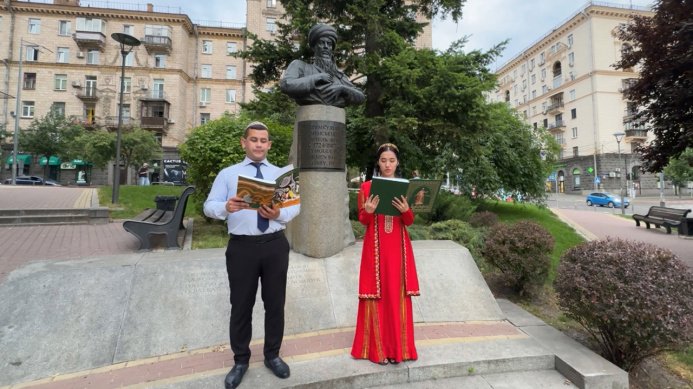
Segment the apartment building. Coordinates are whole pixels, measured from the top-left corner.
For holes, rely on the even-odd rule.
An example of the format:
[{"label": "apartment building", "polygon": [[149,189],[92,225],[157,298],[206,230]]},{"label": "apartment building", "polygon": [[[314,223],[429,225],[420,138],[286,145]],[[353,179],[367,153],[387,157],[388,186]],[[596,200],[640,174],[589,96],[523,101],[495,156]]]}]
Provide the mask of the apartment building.
[{"label": "apartment building", "polygon": [[[638,77],[638,69],[616,70],[612,65],[620,59],[622,51],[629,48],[629,43],[621,41],[613,34],[627,23],[633,15],[654,16],[653,12],[647,7],[613,4],[593,1],[586,5],[509,61],[497,71],[499,86],[490,97],[496,101],[503,101],[514,107],[527,122],[535,127],[545,127],[562,147],[559,161],[555,166],[555,175],[546,185],[553,192],[579,193],[602,189],[617,192],[626,182],[631,195],[658,193],[659,177],[651,174],[640,174],[640,162],[634,149],[652,136],[647,130],[646,124],[636,122],[632,119],[638,107],[626,100],[622,92]],[[615,133],[625,133],[618,142]]]}]

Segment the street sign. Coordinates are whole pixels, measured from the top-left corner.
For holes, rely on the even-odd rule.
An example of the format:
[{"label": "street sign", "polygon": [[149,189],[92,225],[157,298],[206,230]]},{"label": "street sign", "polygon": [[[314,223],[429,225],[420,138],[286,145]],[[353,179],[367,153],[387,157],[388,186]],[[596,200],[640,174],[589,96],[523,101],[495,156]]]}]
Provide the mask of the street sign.
[{"label": "street sign", "polygon": [[600,183],[600,179],[599,177],[595,177],[594,180],[595,184],[599,184]]},{"label": "street sign", "polygon": [[552,182],[556,180],[556,173],[551,173],[548,178],[549,179],[547,180]]}]

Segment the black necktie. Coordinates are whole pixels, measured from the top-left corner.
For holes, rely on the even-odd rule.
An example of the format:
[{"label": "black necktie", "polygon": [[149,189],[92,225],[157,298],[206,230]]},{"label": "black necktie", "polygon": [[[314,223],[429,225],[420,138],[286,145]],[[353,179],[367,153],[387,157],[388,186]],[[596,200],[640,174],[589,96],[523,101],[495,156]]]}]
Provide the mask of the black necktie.
[{"label": "black necktie", "polygon": [[[264,232],[268,229],[269,225],[269,221],[268,219],[261,216],[259,212],[258,211],[257,218],[257,226],[260,231]],[[262,163],[254,162],[249,163],[254,166],[257,170],[255,178],[263,178],[263,176],[260,168],[262,165]]]}]

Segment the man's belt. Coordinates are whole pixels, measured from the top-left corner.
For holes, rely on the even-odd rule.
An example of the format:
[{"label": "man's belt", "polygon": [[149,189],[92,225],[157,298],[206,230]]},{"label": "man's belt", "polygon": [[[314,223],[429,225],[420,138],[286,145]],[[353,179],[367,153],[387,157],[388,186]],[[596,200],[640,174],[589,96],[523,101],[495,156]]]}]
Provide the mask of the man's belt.
[{"label": "man's belt", "polygon": [[272,241],[284,236],[284,230],[279,230],[273,233],[258,235],[241,235],[229,234],[229,239],[231,240],[246,241],[258,243],[264,243]]}]

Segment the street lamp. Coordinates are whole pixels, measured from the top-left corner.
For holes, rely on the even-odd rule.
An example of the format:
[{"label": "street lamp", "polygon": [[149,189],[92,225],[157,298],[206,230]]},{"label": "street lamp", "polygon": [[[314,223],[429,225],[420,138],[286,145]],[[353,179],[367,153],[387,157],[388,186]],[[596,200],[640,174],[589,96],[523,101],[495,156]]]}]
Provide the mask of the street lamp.
[{"label": "street lamp", "polygon": [[121,72],[120,87],[120,91],[117,134],[116,156],[112,200],[112,204],[118,203],[120,174],[120,157],[121,141],[122,121],[123,105],[124,83],[125,60],[127,56],[132,50],[135,47],[141,44],[140,40],[130,35],[122,33],[113,33],[111,36],[114,40],[120,43],[120,48],[122,56]]},{"label": "street lamp", "polygon": [[[619,163],[619,171],[620,169],[621,163],[621,159],[620,142],[625,134],[625,133],[620,132],[612,134],[615,136],[617,143],[618,147]],[[625,200],[623,194],[623,188],[622,181],[619,176],[620,194],[621,198],[620,205],[622,215],[625,215],[624,202]]]}]

